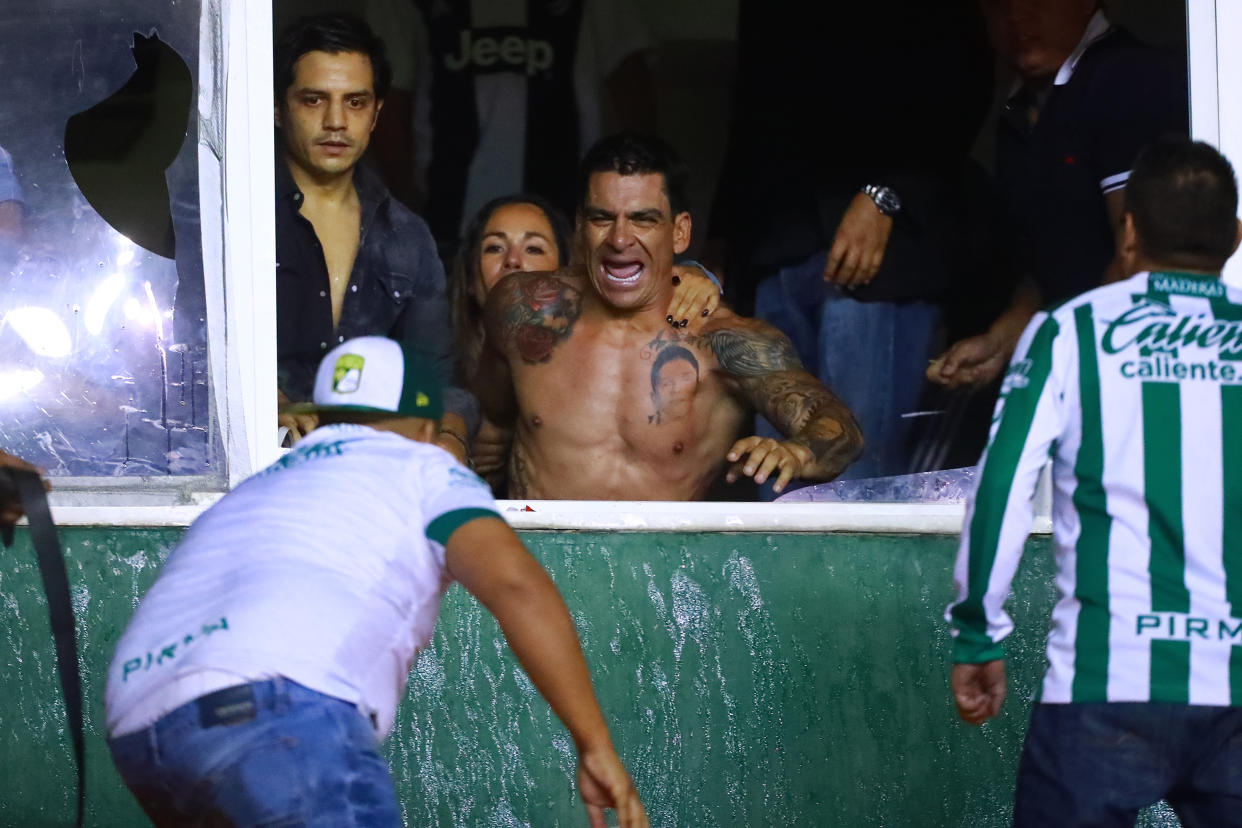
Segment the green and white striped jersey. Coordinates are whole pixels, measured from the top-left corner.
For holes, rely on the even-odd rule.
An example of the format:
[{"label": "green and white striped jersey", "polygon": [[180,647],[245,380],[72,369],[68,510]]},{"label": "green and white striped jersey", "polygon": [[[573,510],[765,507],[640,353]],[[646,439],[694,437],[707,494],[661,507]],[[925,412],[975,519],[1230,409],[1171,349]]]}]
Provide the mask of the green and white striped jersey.
[{"label": "green and white striped jersey", "polygon": [[1032,495],[1042,466],[1052,458],[1053,524],[1059,598],[1053,613],[1041,699],[1048,703],[1160,701],[1208,705],[1242,705],[1242,293],[1211,277],[1153,272],[1093,290],[1031,321],[1007,373],[973,496],[969,499],[955,574],[959,599],[945,612],[955,631],[954,661],[980,662],[1002,657],[1000,642],[1013,628],[1003,608],[1032,520]]}]

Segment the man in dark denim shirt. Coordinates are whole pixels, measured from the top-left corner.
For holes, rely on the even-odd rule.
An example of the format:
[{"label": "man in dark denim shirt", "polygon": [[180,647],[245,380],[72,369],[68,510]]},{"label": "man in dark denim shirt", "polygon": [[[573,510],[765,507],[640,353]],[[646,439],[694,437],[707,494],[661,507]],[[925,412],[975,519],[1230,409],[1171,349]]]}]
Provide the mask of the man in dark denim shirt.
[{"label": "man in dark denim shirt", "polygon": [[[292,401],[309,400],[319,358],[331,347],[355,336],[380,334],[402,341],[415,341],[428,350],[446,379],[451,379],[450,335],[443,269],[427,225],[392,197],[375,174],[363,166],[355,169],[354,181],[362,206],[360,242],[338,323],[333,326],[331,305],[327,292],[328,276],[324,256],[312,224],[298,212],[303,197],[283,163],[277,165],[276,218],[277,247],[278,373],[280,387]],[[446,396],[446,410],[464,410],[460,400]],[[460,389],[447,389],[469,399],[469,395]]]},{"label": "man in dark denim shirt", "polygon": [[[317,368],[323,354],[341,341],[363,335],[383,335],[422,349],[434,361],[446,386],[452,386],[453,363],[444,272],[427,225],[392,197],[376,175],[357,163],[367,148],[391,75],[380,40],[359,19],[342,15],[324,15],[299,19],[281,36],[276,49],[276,124],[279,129],[276,200],[278,384],[282,402],[309,400]],[[478,415],[474,398],[461,388],[447,387],[444,420],[437,444],[465,462],[467,425]],[[299,432],[314,426],[283,415],[281,423]]]}]

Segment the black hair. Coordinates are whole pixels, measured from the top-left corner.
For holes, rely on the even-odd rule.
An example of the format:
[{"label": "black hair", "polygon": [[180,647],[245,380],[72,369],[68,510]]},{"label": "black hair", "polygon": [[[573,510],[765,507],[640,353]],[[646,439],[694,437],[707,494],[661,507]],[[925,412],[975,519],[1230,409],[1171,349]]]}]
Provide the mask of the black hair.
[{"label": "black hair", "polygon": [[374,93],[377,99],[383,99],[389,90],[392,78],[392,72],[383,42],[362,18],[348,13],[327,13],[302,17],[290,24],[277,38],[274,48],[274,68],[273,75],[275,98],[277,102],[283,101],[286,92],[294,82],[294,66],[301,57],[312,51],[322,51],[330,54],[359,53],[368,56],[372,68]]},{"label": "black hair", "polygon": [[660,372],[664,366],[673,361],[680,360],[688,361],[695,369],[697,378],[700,373],[699,363],[692,352],[682,346],[674,345],[661,350],[653,363],[651,371],[651,385],[654,393],[657,389]]},{"label": "black hair", "polygon": [[461,374],[464,380],[469,381],[477,367],[484,335],[482,309],[475,300],[472,289],[480,267],[479,247],[485,229],[495,212],[503,207],[520,204],[530,204],[543,212],[552,229],[558,257],[558,267],[565,267],[570,261],[572,228],[566,216],[547,199],[529,192],[499,197],[488,202],[472,217],[462,236],[448,274],[448,296]]},{"label": "black hair", "polygon": [[578,209],[585,208],[591,176],[596,173],[615,172],[625,176],[647,174],[658,174],[664,177],[664,190],[673,216],[689,210],[687,194],[689,179],[689,167],[673,147],[657,137],[625,133],[620,133],[600,139],[587,152],[580,165]]},{"label": "black hair", "polygon": [[1234,171],[1228,160],[1209,144],[1191,140],[1183,136],[1165,136],[1151,143],[1139,154],[1125,187],[1125,209],[1132,217],[1142,253],[1151,260],[1200,269],[1218,270],[1233,252],[1237,233],[1238,188]]}]

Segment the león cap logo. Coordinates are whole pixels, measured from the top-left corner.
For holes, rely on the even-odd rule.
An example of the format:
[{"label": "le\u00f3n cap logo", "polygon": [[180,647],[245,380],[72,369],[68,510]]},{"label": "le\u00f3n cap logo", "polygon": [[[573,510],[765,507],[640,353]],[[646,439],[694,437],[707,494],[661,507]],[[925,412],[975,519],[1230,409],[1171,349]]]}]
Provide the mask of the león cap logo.
[{"label": "le\u00f3n cap logo", "polygon": [[286,405],[281,410],[286,413],[316,413],[324,411],[349,411],[383,413],[437,419],[443,415],[442,389],[430,362],[421,354],[385,337],[367,336],[349,340],[336,347],[323,358],[318,369],[312,402]]}]

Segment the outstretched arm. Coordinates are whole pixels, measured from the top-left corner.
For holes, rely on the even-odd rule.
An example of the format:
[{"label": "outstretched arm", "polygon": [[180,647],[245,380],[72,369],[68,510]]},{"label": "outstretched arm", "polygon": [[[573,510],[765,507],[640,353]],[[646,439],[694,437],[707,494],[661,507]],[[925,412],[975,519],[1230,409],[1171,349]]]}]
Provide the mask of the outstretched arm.
[{"label": "outstretched arm", "polygon": [[603,827],[603,808],[616,808],[621,826],[647,826],[647,819],[635,787],[614,749],[595,695],[573,623],[557,590],[544,569],[529,554],[508,525],[498,518],[479,518],[463,525],[450,536],[446,545],[446,562],[450,573],[495,616],[509,644],[528,675],[572,735],[579,753],[579,788],[593,826]]},{"label": "outstretched arm", "polygon": [[733,481],[742,473],[762,483],[774,473],[779,475],[774,487],[779,493],[792,477],[827,480],[834,478],[862,453],[862,434],[849,408],[817,379],[803,369],[790,340],[778,330],[757,320],[734,317],[705,335],[724,373],[732,379],[742,396],[788,438],[782,442],[755,436],[736,441],[727,458],[734,463],[726,478]]}]

